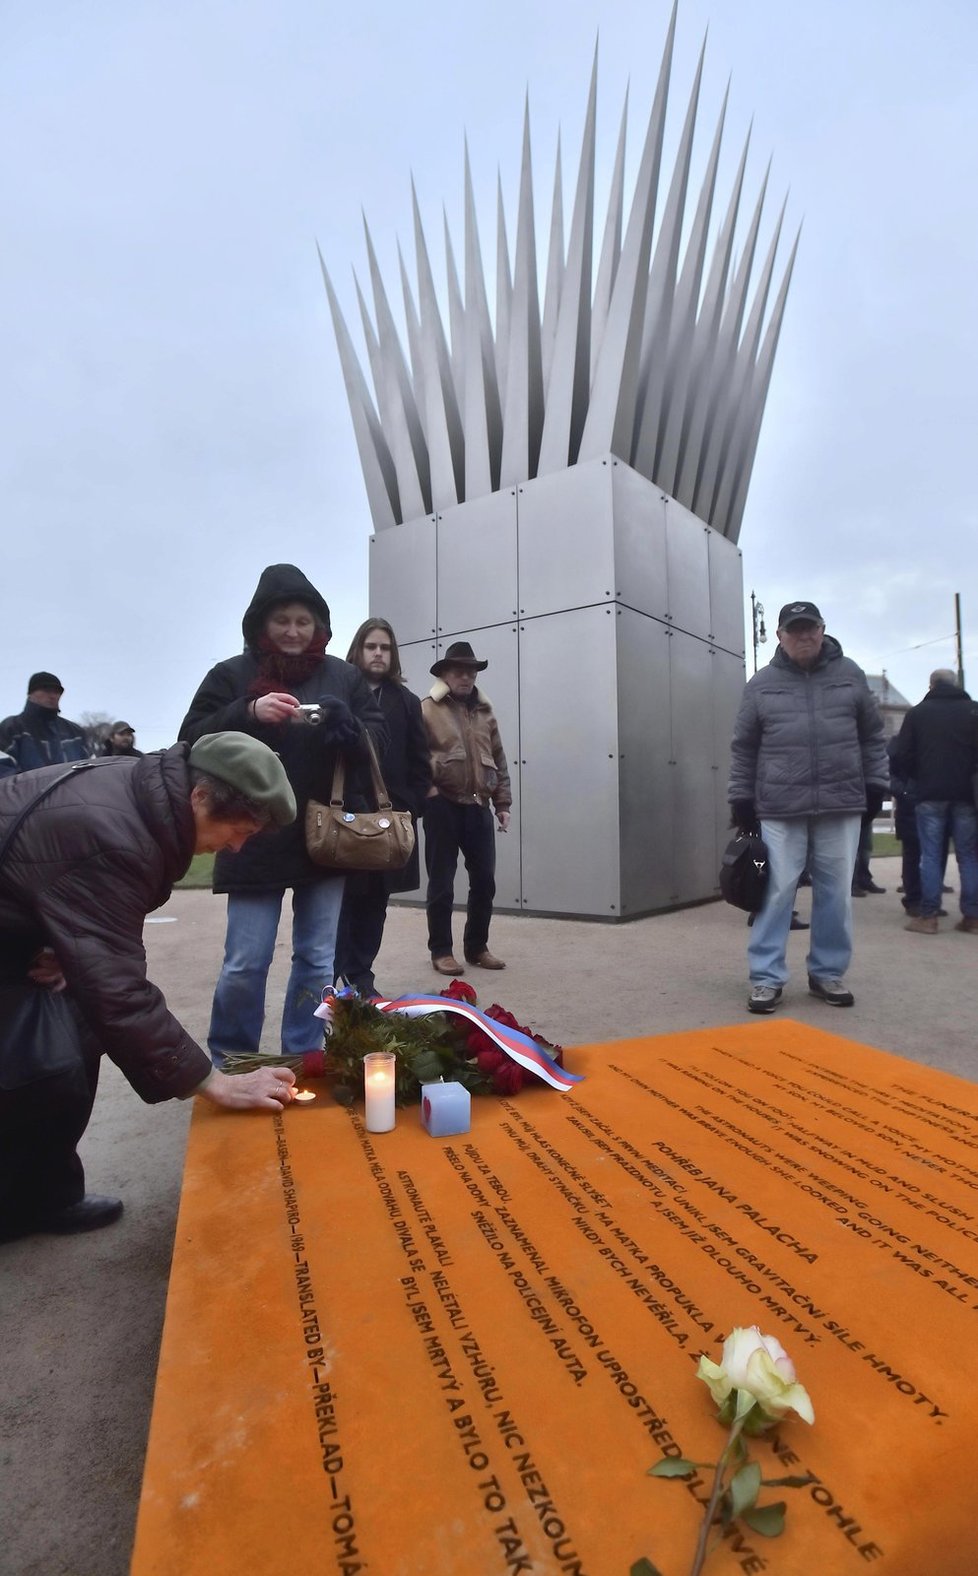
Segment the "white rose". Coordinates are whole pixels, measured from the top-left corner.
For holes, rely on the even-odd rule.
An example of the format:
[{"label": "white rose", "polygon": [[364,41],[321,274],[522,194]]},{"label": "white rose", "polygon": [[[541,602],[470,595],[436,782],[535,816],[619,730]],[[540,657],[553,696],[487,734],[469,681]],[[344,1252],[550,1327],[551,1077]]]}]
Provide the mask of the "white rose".
[{"label": "white rose", "polygon": [[814,1423],[814,1413],[811,1401],[805,1388],[796,1382],[794,1365],[776,1338],[763,1335],[756,1326],[747,1329],[738,1327],[733,1330],[724,1343],[721,1362],[718,1366],[705,1356],[701,1358],[696,1375],[708,1385],[725,1421],[746,1417],[756,1405],[767,1422],[779,1421],[788,1411],[794,1411],[809,1424]]}]

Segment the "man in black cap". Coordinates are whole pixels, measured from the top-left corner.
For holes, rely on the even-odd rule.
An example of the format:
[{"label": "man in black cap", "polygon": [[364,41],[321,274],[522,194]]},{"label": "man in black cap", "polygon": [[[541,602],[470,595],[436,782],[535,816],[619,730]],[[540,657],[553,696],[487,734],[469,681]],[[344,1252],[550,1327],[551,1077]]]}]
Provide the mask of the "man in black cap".
[{"label": "man in black cap", "polygon": [[147,913],[164,903],[196,852],[236,851],[256,832],[293,823],[297,805],[281,762],[263,742],[229,731],[136,759],[101,759],[11,776],[0,782],[0,1241],[38,1231],[72,1235],[109,1225],[123,1213],[120,1200],[86,1193],[77,1145],[89,1122],[102,1053],[109,1055],[146,1103],[198,1095],[230,1109],[263,1108],[274,1113],[292,1101],[294,1078],[287,1068],[264,1068],[234,1078],[219,1071],[167,1008],[164,997],[147,978],[142,926]]},{"label": "man in black cap", "polygon": [[852,953],[851,886],[862,815],[878,813],[890,780],[882,720],[862,669],[843,655],[839,642],[825,633],[824,620],[813,602],[795,601],[780,609],[777,650],[770,664],[748,681],[735,724],[728,795],[734,825],[743,831],[760,832],[768,849],[769,879],[764,903],[751,929],[748,949],[751,988],[747,1005],[750,1013],[774,1012],[787,982],[786,946],[796,888],[806,862],[812,876],[812,918],[807,966],[810,992],[837,1008],[852,1006],[854,997],[843,981]]},{"label": "man in black cap", "polygon": [[113,723],[103,743],[101,753],[105,756],[125,756],[133,758],[140,758],[143,753],[135,748],[135,732],[131,725],[121,720]]},{"label": "man in black cap", "polygon": [[58,714],[63,687],[54,673],[43,671],[33,674],[29,680],[26,705],[21,713],[7,718],[0,724],[0,749],[12,758],[18,771],[25,771],[56,764],[68,764],[88,757],[89,751],[82,728]]},{"label": "man in black cap", "polygon": [[489,662],[477,659],[469,642],[457,641],[429,669],[437,681],[422,702],[422,713],[431,753],[433,785],[424,803],[425,854],[428,877],[427,908],[430,954],[435,972],[458,976],[465,971],[453,954],[452,919],[455,874],[460,851],[470,879],[463,949],[467,962],[491,970],[506,966],[488,950],[488,939],[495,888],[495,852],[493,809],[501,832],[508,830],[512,798],[507,761],[490,701],[476,686],[476,674],[487,668]]}]

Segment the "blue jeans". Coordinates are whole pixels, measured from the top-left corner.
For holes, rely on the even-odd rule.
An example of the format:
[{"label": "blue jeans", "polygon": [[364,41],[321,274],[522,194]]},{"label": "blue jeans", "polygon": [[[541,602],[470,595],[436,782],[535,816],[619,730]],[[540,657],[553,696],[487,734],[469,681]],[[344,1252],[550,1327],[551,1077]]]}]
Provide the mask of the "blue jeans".
[{"label": "blue jeans", "polygon": [[946,801],[922,801],[916,806],[916,818],[920,850],[920,916],[936,916],[941,906],[944,863],[947,851],[947,835],[952,836],[960,877],[960,905],[962,914],[969,918],[978,918],[978,816],[974,806],[966,802]]},{"label": "blue jeans", "polygon": [[[214,994],[208,1044],[215,1066],[220,1067],[228,1054],[259,1051],[265,1014],[266,981],[276,942],[284,891],[259,891],[229,893],[224,961]],[[292,964],[282,1016],[281,1053],[292,1056],[322,1046],[322,1026],[312,1014],[320,1002],[323,987],[332,984],[335,943],[345,879],[339,874],[293,889]]]},{"label": "blue jeans", "polygon": [[844,977],[852,955],[851,895],[852,875],[860,833],[861,817],[857,814],[761,820],[762,835],[769,854],[769,879],[764,903],[750,930],[748,953],[751,984],[782,987],[787,983],[786,947],[797,885],[807,861],[812,880],[812,905],[807,966],[809,975],[823,981]]}]

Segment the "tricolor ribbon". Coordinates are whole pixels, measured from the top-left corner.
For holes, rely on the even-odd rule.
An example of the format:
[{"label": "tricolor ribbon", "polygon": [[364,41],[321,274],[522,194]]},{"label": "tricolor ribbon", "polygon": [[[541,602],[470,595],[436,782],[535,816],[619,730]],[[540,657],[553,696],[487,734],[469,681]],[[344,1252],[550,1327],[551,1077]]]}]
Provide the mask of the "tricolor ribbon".
[{"label": "tricolor ribbon", "polygon": [[[422,1017],[437,1013],[454,1014],[480,1030],[503,1052],[524,1069],[540,1078],[561,1092],[566,1092],[582,1080],[582,1076],[571,1073],[558,1065],[530,1036],[501,1024],[476,1008],[465,1003],[440,996],[415,995],[389,1000],[374,998],[371,1003],[378,1011],[414,1017]],[[333,1014],[332,1000],[348,999],[358,994],[351,988],[325,991],[322,1004],[314,1013],[329,1024]]]}]

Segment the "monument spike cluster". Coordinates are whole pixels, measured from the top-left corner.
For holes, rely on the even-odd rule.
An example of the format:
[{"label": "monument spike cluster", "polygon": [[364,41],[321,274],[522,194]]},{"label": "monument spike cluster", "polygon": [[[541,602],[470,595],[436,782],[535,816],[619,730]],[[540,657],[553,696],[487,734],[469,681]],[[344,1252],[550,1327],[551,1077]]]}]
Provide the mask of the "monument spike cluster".
[{"label": "monument spike cluster", "polygon": [[490,292],[483,263],[469,155],[465,147],[463,272],[460,284],[452,238],[445,218],[446,308],[443,316],[414,185],[412,195],[416,285],[398,250],[407,350],[398,331],[365,220],[372,313],[358,281],[357,291],[371,390],[324,262],[322,266],[374,528],[379,531],[612,452],[732,542],[737,542],[797,246],[795,239],[769,314],[783,208],[750,296],[768,176],[762,182],[737,262],[734,250],[750,133],[711,250],[710,235],[726,109],[725,96],[683,249],[703,63],[701,52],[664,201],[656,224],[676,21],[673,9],[630,207],[626,218],[624,184],[627,92],[596,261],[595,193],[597,53],[591,77],[566,250],[559,138],[545,272],[538,270],[528,102],[525,113],[512,269],[500,177],[498,186],[495,290]]}]

